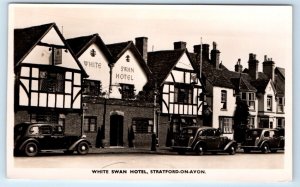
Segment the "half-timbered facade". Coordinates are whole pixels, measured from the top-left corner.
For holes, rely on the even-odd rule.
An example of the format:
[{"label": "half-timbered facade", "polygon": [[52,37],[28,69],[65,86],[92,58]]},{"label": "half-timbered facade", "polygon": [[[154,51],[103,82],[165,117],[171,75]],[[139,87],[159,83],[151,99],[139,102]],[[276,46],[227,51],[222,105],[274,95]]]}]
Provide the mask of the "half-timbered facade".
[{"label": "half-timbered facade", "polygon": [[187,50],[185,47],[186,43],[184,42],[174,42],[174,50],[150,52],[148,54],[148,65],[153,73],[154,75],[152,82],[153,88],[157,88],[160,96],[159,101],[161,115],[158,130],[158,135],[160,139],[168,141],[168,137],[173,137],[177,135],[182,127],[193,125],[202,125],[202,116],[203,102],[200,97],[203,92],[203,86],[202,82],[199,78],[199,72],[196,70]]},{"label": "half-timbered facade", "polygon": [[[82,68],[79,62],[66,43],[64,38],[54,23],[20,29],[15,29],[14,34],[14,69],[16,77],[15,80],[15,123],[26,121],[44,121],[64,124],[67,132],[80,133],[80,117],[82,106],[81,87],[82,77],[86,76],[85,72]],[[77,127],[68,128],[72,124]]]}]

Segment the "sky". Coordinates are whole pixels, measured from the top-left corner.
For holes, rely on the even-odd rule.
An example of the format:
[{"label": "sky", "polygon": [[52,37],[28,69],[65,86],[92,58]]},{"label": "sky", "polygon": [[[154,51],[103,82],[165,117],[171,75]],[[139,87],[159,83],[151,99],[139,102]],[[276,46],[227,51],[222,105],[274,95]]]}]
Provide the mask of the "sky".
[{"label": "sky", "polygon": [[262,71],[262,63],[265,55],[274,60],[276,66],[287,68],[287,66],[292,64],[292,6],[248,6],[242,5],[238,6],[220,5],[61,5],[10,5],[10,28],[21,28],[44,24],[51,22],[55,22],[62,32],[65,38],[69,38],[76,37],[98,33],[102,39],[106,44],[128,41],[143,36],[148,37],[148,51],[169,50],[173,49],[173,43],[177,41],[186,41],[189,52],[193,52],[193,46],[202,43],[210,44],[210,49],[212,49],[212,42],[215,41],[221,53],[220,58],[222,62],[228,69],[233,70],[238,58],[241,58],[241,62],[244,68],[248,68],[248,63],[249,53],[255,53],[259,62],[259,71]]}]

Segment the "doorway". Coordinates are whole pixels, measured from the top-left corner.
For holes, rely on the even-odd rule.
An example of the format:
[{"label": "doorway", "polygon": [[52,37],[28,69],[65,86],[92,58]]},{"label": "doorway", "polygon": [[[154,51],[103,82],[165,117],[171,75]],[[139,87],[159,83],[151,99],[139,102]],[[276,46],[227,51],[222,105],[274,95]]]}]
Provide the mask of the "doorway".
[{"label": "doorway", "polygon": [[115,114],[110,116],[110,146],[123,146],[123,118],[125,118],[121,115]]}]

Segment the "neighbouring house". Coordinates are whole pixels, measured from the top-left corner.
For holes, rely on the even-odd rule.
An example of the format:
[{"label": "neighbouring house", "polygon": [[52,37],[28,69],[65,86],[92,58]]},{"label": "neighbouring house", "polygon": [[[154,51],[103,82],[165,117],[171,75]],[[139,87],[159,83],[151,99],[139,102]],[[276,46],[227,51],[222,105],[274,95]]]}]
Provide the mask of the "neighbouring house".
[{"label": "neighbouring house", "polygon": [[151,84],[152,89],[156,89],[159,97],[157,101],[160,108],[159,112],[158,137],[161,145],[166,145],[168,146],[172,144],[172,140],[178,135],[182,127],[193,125],[197,125],[199,126],[203,125],[203,118],[202,114],[203,110],[204,98],[203,92],[204,86],[199,76],[200,74],[191,58],[189,53],[186,48],[186,42],[179,41],[181,42],[174,42],[174,49],[171,50],[148,52],[148,58],[147,63],[153,74],[153,78]]},{"label": "neighbouring house", "polygon": [[41,25],[26,28],[14,29],[14,61],[15,83],[15,124],[26,121],[37,122],[43,122],[58,123],[63,125],[66,133],[80,135],[81,131],[82,97],[82,79],[88,77],[82,66],[67,44],[63,36],[57,27],[55,23]]}]

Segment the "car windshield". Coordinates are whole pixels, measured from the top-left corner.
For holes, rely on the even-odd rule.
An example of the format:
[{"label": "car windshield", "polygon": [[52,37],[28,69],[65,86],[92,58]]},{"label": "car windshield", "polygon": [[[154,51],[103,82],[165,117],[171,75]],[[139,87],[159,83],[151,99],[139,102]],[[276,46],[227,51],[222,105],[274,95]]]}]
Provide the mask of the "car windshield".
[{"label": "car windshield", "polygon": [[248,138],[255,137],[259,137],[261,135],[262,131],[261,129],[256,129],[252,130],[247,131],[247,133],[246,134]]},{"label": "car windshield", "polygon": [[182,128],[181,135],[194,135],[197,131],[199,129],[195,128],[184,128],[183,130]]}]

